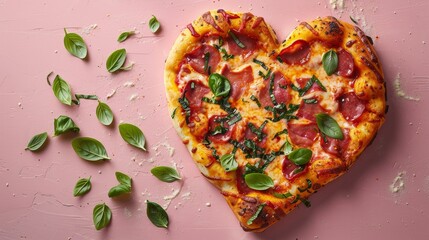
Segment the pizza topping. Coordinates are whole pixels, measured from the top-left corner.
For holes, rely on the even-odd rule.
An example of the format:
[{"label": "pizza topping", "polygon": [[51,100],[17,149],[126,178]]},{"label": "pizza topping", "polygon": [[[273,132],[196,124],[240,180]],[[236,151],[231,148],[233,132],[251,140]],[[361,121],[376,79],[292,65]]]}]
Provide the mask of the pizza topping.
[{"label": "pizza topping", "polygon": [[225,76],[221,76],[223,75],[216,73],[214,73],[209,76],[209,86],[215,97],[226,97],[229,95],[231,88],[231,86],[229,81]]},{"label": "pizza topping", "polygon": [[217,12],[222,14],[222,15],[227,21],[229,25],[231,23],[230,19],[235,19],[239,18],[239,16],[235,14],[228,13],[224,10],[222,9],[218,9]]},{"label": "pizza topping", "polygon": [[258,107],[261,107],[261,104],[257,97],[256,98],[253,94],[252,96],[251,94],[250,99],[256,103]]},{"label": "pizza topping", "polygon": [[203,96],[207,94],[209,90],[206,86],[199,82],[193,81],[189,81],[184,90],[182,97],[178,99],[179,102],[182,107],[183,111],[185,112],[187,124],[188,123],[195,119],[191,119],[190,118],[195,118],[196,116],[197,115],[193,113],[198,113],[201,109],[202,102],[201,100]]},{"label": "pizza topping", "polygon": [[202,15],[202,19],[208,24],[215,28],[216,30],[220,32],[224,32],[216,23],[210,12],[207,12]]},{"label": "pizza topping", "polygon": [[264,19],[261,17],[257,17],[253,24],[252,24],[251,28],[253,29],[257,28]]},{"label": "pizza topping", "polygon": [[359,118],[363,113],[365,110],[365,104],[352,92],[343,95],[339,97],[339,110],[347,121],[352,121],[352,122]]},{"label": "pizza topping", "polygon": [[279,55],[281,61],[292,65],[301,64],[301,65],[305,63],[309,60],[311,52],[311,48],[309,43],[304,40],[298,40],[294,42],[289,46],[281,51]]},{"label": "pizza topping", "polygon": [[187,54],[186,55],[185,57],[187,61],[192,67],[196,71],[199,73],[204,74],[208,74],[208,69],[211,69],[211,71],[215,71],[218,64],[220,60],[220,55],[216,48],[212,46],[204,44],[198,47],[191,52]]},{"label": "pizza topping", "polygon": [[234,33],[235,32],[229,31],[228,33],[234,41],[238,47],[242,48],[243,50],[246,47],[238,38]]},{"label": "pizza topping", "polygon": [[252,19],[253,15],[254,14],[249,13],[245,13],[242,15],[242,19],[238,32],[240,32],[245,28],[248,21]]},{"label": "pizza topping", "polygon": [[226,117],[226,115],[215,115],[209,118],[209,133],[208,137],[207,137],[209,141],[217,143],[225,143],[229,141],[231,137],[232,134],[231,125],[228,124]]},{"label": "pizza topping", "polygon": [[[307,92],[322,91],[327,91],[327,90],[317,77],[316,78],[313,74],[312,78],[308,79],[309,78],[298,78],[296,79],[301,88],[296,87],[295,85],[291,84],[291,88],[296,91],[298,92],[300,97],[304,96]],[[316,85],[313,84],[316,83]]]},{"label": "pizza topping", "polygon": [[295,179],[297,177],[303,174],[307,171],[307,165],[299,166],[294,163],[287,158],[289,157],[286,156],[283,161],[282,166],[282,171],[285,178],[291,181]]},{"label": "pizza topping", "polygon": [[333,118],[327,114],[323,113],[321,113],[314,116],[316,117],[316,121],[319,129],[323,134],[329,137],[336,139],[340,139],[340,140],[344,139],[344,136],[340,127],[334,118]]},{"label": "pizza topping", "polygon": [[315,123],[305,124],[300,124],[292,123],[288,122],[288,128],[289,136],[293,144],[303,147],[309,147],[313,144],[317,137],[318,133],[317,126]]},{"label": "pizza topping", "polygon": [[345,128],[342,132],[342,133],[344,137],[342,140],[329,137],[321,138],[320,143],[321,146],[325,152],[332,154],[336,156],[344,158],[345,157],[344,155],[348,147],[350,141],[349,130]]},{"label": "pizza topping", "polygon": [[[263,131],[265,127],[268,122],[266,119],[261,125],[258,129],[255,125],[251,124],[253,123],[248,123],[248,127],[251,131],[252,133],[256,135],[258,141],[260,142],[266,135]],[[250,139],[252,138],[247,138]]]},{"label": "pizza topping", "polygon": [[290,95],[287,89],[287,87],[288,83],[281,73],[275,74],[273,73],[271,76],[270,84],[265,84],[265,86],[260,90],[259,97],[260,101],[263,106],[273,106],[279,104],[287,104],[287,103],[290,99]]},{"label": "pizza topping", "polygon": [[272,139],[274,139],[283,134],[288,134],[288,133],[287,129],[284,129],[280,131],[275,134]]},{"label": "pizza topping", "polygon": [[282,199],[288,198],[294,196],[289,192],[283,193],[279,193],[275,192],[274,191],[273,196],[277,198]]},{"label": "pizza topping", "polygon": [[235,159],[234,153],[229,153],[231,154],[226,154],[221,157],[220,160],[221,165],[227,173],[228,172],[233,171],[237,169],[238,165],[237,161]]},{"label": "pizza topping", "polygon": [[353,77],[354,71],[354,63],[352,55],[350,53],[343,49],[342,48],[339,52],[338,50],[338,63],[339,61],[337,74],[343,77]]},{"label": "pizza topping", "polygon": [[230,97],[235,101],[240,98],[240,97],[244,91],[248,88],[251,82],[253,82],[253,74],[252,67],[248,66],[240,71],[236,72],[231,71],[227,65],[222,71],[222,75],[224,76],[230,81],[231,87]]},{"label": "pizza topping", "polygon": [[327,52],[324,53],[322,57],[322,64],[325,71],[328,76],[332,75],[337,69],[338,67],[338,57],[337,53],[333,50],[332,49]]},{"label": "pizza topping", "polygon": [[253,215],[248,219],[247,224],[248,225],[252,225],[254,220],[256,220],[265,206],[266,206],[265,202],[264,204],[259,205],[257,209]]},{"label": "pizza topping", "polygon": [[302,25],[312,32],[315,36],[319,36],[319,34],[311,25],[306,22],[301,22],[300,25]]},{"label": "pizza topping", "polygon": [[[318,103],[307,103],[306,104],[304,100],[303,102],[301,102],[299,109],[296,115],[301,118],[304,118],[314,122],[316,121],[315,115],[322,112],[326,112],[325,111]],[[310,99],[312,100],[316,100],[316,102],[317,102],[317,99]]]},{"label": "pizza topping", "polygon": [[231,30],[228,32],[230,36],[231,37],[227,39],[227,42],[229,49],[230,54],[237,55],[246,55],[246,56],[252,52],[256,49],[257,49],[257,40],[243,34],[238,33],[233,30]]},{"label": "pizza topping", "polygon": [[[236,170],[236,183],[237,189],[240,194],[246,194],[252,191],[247,185],[244,178],[244,167],[238,167]],[[247,169],[247,166],[246,167]]]},{"label": "pizza topping", "polygon": [[245,182],[248,187],[255,190],[266,190],[270,188],[274,187],[274,183],[272,179],[272,178],[265,174],[261,173],[249,173],[244,176]]},{"label": "pizza topping", "polygon": [[298,187],[298,189],[300,192],[304,192],[309,190],[310,188],[311,190],[312,185],[312,181],[310,179],[306,179],[307,185],[305,188],[302,188]]},{"label": "pizza topping", "polygon": [[303,165],[307,164],[310,160],[312,156],[312,151],[309,149],[305,148],[301,148],[293,151],[289,154],[288,155],[288,159],[292,162],[297,165]]},{"label": "pizza topping", "polygon": [[197,33],[192,24],[193,23],[191,23],[187,25],[187,27],[191,33],[191,35],[197,38],[198,37],[200,37],[200,34]]}]

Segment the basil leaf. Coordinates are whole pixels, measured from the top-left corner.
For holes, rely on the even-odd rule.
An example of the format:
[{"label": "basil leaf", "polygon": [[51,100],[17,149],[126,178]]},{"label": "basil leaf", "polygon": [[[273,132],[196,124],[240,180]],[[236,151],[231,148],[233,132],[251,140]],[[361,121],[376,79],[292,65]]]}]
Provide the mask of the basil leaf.
[{"label": "basil leaf", "polygon": [[106,62],[106,67],[108,71],[108,72],[112,73],[117,71],[118,70],[124,65],[126,58],[126,50],[124,49],[119,49],[110,54]]},{"label": "basil leaf", "polygon": [[254,224],[253,223],[253,222],[260,214],[262,210],[265,206],[267,204],[262,204],[258,206],[258,208],[254,214],[255,215],[253,215],[248,219],[247,224],[248,225]]},{"label": "basil leaf", "polygon": [[72,140],[72,146],[74,150],[77,154],[80,157],[85,160],[91,161],[108,160],[110,159],[102,143],[95,139],[88,137],[79,137]]},{"label": "basil leaf", "polygon": [[64,38],[64,45],[67,51],[74,56],[81,59],[85,59],[87,55],[87,47],[84,41],[81,36],[75,33],[67,33],[66,29],[64,28],[65,35]]},{"label": "basil leaf", "polygon": [[228,33],[234,41],[240,48],[244,48],[246,47],[238,38],[232,31],[228,31]]},{"label": "basil leaf", "polygon": [[99,204],[94,207],[93,212],[93,221],[96,229],[99,230],[107,226],[110,222],[112,217],[112,213],[109,207],[104,203],[103,204]]},{"label": "basil leaf", "polygon": [[72,103],[72,96],[70,87],[66,81],[62,79],[59,75],[56,75],[52,87],[54,94],[60,102],[67,105],[71,105]]},{"label": "basil leaf", "polygon": [[25,150],[36,151],[40,149],[44,144],[46,141],[48,136],[46,131],[42,133],[38,134],[32,137],[26,147]]},{"label": "basil leaf", "polygon": [[111,197],[116,197],[124,194],[129,193],[131,192],[131,188],[128,186],[122,184],[118,184],[120,185],[115,186],[110,189],[108,193],[108,197],[113,198]]},{"label": "basil leaf", "polygon": [[229,95],[231,88],[229,80],[224,76],[220,74],[216,73],[214,73],[209,76],[209,86],[215,97],[224,97]]},{"label": "basil leaf", "polygon": [[83,178],[79,179],[76,184],[73,191],[73,195],[76,197],[77,196],[82,196],[86,194],[86,193],[90,191],[91,187],[91,183],[90,181],[91,177],[87,178],[89,179]]},{"label": "basil leaf", "polygon": [[262,173],[250,173],[245,175],[245,181],[249,188],[256,190],[266,190],[270,188],[274,187],[274,183],[272,179],[268,176]]},{"label": "basil leaf", "polygon": [[126,31],[128,32],[124,32],[120,34],[117,40],[117,41],[121,43],[122,42],[123,42],[129,37],[132,35],[136,34],[135,33],[134,31]]},{"label": "basil leaf", "polygon": [[127,123],[123,123],[119,124],[119,130],[122,137],[125,141],[131,145],[146,151],[145,144],[145,137],[143,133],[137,126]]},{"label": "basil leaf", "polygon": [[273,196],[280,199],[290,198],[289,197],[293,196],[290,192],[284,193],[279,193],[275,192],[274,191]]},{"label": "basil leaf", "polygon": [[225,169],[226,173],[227,172],[233,171],[237,169],[238,165],[237,160],[236,162],[234,154],[224,154],[220,159],[221,166]]},{"label": "basil leaf", "polygon": [[336,121],[332,117],[327,114],[323,113],[319,113],[321,114],[316,114],[316,120],[318,127],[323,134],[332,138],[341,140],[345,138],[340,127]]},{"label": "basil leaf", "polygon": [[149,27],[152,33],[156,33],[159,29],[160,28],[160,24],[156,17],[153,14],[152,17],[149,21]]},{"label": "basil leaf", "polygon": [[282,147],[281,146],[281,151],[282,151],[284,155],[289,155],[291,152],[292,154],[293,148],[289,141],[286,140],[286,141]]},{"label": "basil leaf", "polygon": [[327,52],[324,53],[322,57],[322,61],[323,67],[325,71],[328,76],[332,75],[337,69],[338,67],[338,58],[337,53],[333,50],[332,49]]},{"label": "basil leaf", "polygon": [[107,104],[100,101],[99,101],[98,105],[96,109],[96,115],[100,123],[107,126],[111,124],[112,123],[114,118],[113,113],[109,106]]},{"label": "basil leaf", "polygon": [[176,107],[171,114],[171,118],[174,119],[177,109],[177,107]]},{"label": "basil leaf", "polygon": [[297,165],[303,165],[309,162],[312,156],[312,151],[309,149],[305,148],[301,148],[293,151],[288,155],[288,159]]},{"label": "basil leaf", "polygon": [[55,119],[54,120],[54,135],[57,136],[69,132],[73,132],[77,133],[81,130],[79,128],[70,117],[62,115]]},{"label": "basil leaf", "polygon": [[119,172],[115,172],[116,179],[117,179],[120,184],[125,185],[131,187],[131,183],[132,179],[127,175],[123,173]]},{"label": "basil leaf", "polygon": [[165,166],[158,166],[160,167],[155,167],[151,169],[151,172],[155,177],[164,182],[173,182],[181,179],[177,171],[173,168]]},{"label": "basil leaf", "polygon": [[167,214],[165,210],[158,204],[154,202],[147,201],[147,215],[150,221],[156,226],[162,228],[168,228],[169,223],[169,219]]}]

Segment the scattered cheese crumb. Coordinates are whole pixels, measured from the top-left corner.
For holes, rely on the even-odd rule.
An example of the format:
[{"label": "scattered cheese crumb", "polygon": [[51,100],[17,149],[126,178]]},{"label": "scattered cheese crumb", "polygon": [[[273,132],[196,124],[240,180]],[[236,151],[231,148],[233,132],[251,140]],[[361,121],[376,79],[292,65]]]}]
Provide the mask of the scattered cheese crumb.
[{"label": "scattered cheese crumb", "polygon": [[406,94],[401,87],[401,81],[400,83],[401,77],[399,72],[395,78],[394,82],[394,86],[396,93],[396,95],[403,98],[407,100],[415,101],[419,101],[420,99],[420,98],[407,95]]},{"label": "scattered cheese crumb", "polygon": [[209,202],[207,202],[206,205],[206,207],[211,207],[211,203]]},{"label": "scattered cheese crumb", "polygon": [[134,87],[135,85],[135,83],[130,81],[128,82],[126,82],[122,85],[125,87]]},{"label": "scattered cheese crumb", "polygon": [[130,96],[129,101],[133,101],[138,98],[138,94],[134,94]]},{"label": "scattered cheese crumb", "polygon": [[116,91],[116,90],[117,89],[113,89],[106,97],[108,99],[114,96],[112,95],[115,95]]},{"label": "scattered cheese crumb", "polygon": [[85,27],[81,30],[82,34],[87,34],[87,35],[91,33],[92,30],[96,29],[98,25],[96,24],[92,24],[90,25],[86,27]]},{"label": "scattered cheese crumb", "polygon": [[405,172],[400,172],[395,178],[390,186],[390,191],[393,193],[397,193],[405,188],[403,176],[405,175]]},{"label": "scattered cheese crumb", "polygon": [[332,9],[336,9],[343,10],[344,8],[344,0],[330,0],[329,2],[330,4]]}]

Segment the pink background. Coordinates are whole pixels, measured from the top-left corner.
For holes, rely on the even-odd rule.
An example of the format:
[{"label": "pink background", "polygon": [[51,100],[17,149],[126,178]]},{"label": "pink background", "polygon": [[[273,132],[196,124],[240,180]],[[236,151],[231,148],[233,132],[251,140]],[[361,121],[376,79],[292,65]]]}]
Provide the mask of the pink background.
[{"label": "pink background", "polygon": [[[63,1],[53,0],[36,1],[0,0],[0,112],[1,116],[0,133],[0,239],[206,239],[255,239],[429,239],[429,176],[428,137],[429,117],[427,105],[429,94],[429,31],[429,0],[400,1],[344,1],[344,9],[333,10],[328,0],[302,1],[245,1],[157,0],[106,0],[100,1],[78,0]],[[175,39],[183,27],[205,11],[218,8],[240,11],[250,11],[265,18],[275,29],[280,40],[284,39],[300,20],[311,20],[319,16],[333,15],[349,22],[350,15],[359,20],[373,40],[383,64],[387,82],[389,111],[387,121],[372,144],[348,173],[310,198],[313,206],[309,208],[301,207],[262,234],[244,233],[221,195],[201,176],[172,127],[171,120],[166,108],[163,78],[164,62]],[[75,154],[69,143],[75,135],[51,137],[45,149],[38,154],[23,150],[33,134],[47,131],[51,136],[53,132],[53,119],[63,114],[70,116],[81,129],[80,136],[92,136],[104,144],[112,160],[97,164],[84,161]],[[51,71],[62,76],[71,86],[74,93],[96,94],[113,109],[115,117],[114,127],[105,127],[99,123],[95,115],[96,101],[83,100],[80,106],[65,107],[56,99],[46,81],[46,76]],[[180,183],[161,183],[148,172],[154,165],[177,165],[184,180],[180,192],[167,209],[171,222],[168,230],[156,228],[147,219],[144,201],[148,199],[163,204],[165,196],[180,188]],[[126,144],[119,135],[117,125],[122,121],[138,125],[146,135],[148,152],[143,152]],[[81,35],[89,47],[89,61],[82,61],[70,55],[63,46],[64,27]],[[129,62],[136,62],[132,71],[110,74],[105,70],[105,60],[112,51],[123,47],[127,49]],[[110,199],[107,195],[108,190],[117,183],[114,176],[115,171],[127,172],[133,179],[133,195],[124,199]],[[92,224],[92,211],[95,204],[105,202],[112,208],[113,218],[109,227],[97,232]],[[74,185],[79,178],[92,176],[92,190],[85,196],[76,199],[72,194]],[[400,72],[403,91],[421,101],[410,101],[396,95],[393,82]],[[399,172],[405,172],[404,178],[405,188],[398,193],[392,193],[389,187]],[[154,35],[148,30],[147,23],[153,13],[162,24],[162,30]],[[137,34],[123,43],[117,43],[116,39],[121,32],[137,29]],[[96,28],[84,33],[83,29],[97,23]],[[168,152],[168,146],[176,148],[172,157]],[[115,95],[107,100],[107,95],[116,89]],[[137,99],[129,100],[136,93]]]}]

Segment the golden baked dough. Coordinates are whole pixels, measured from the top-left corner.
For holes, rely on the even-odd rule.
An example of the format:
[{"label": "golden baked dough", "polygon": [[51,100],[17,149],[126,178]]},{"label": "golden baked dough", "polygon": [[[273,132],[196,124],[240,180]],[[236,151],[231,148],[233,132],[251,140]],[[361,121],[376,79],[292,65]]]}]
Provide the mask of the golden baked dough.
[{"label": "golden baked dough", "polygon": [[[222,10],[213,10],[205,13],[182,31],[171,50],[165,66],[165,83],[169,110],[172,115],[174,125],[200,171],[222,193],[245,231],[263,231],[302,202],[309,206],[308,196],[326,184],[345,173],[374,137],[384,121],[386,108],[384,78],[381,66],[374,49],[367,37],[358,27],[331,17],[320,18],[310,22],[301,22],[283,43],[279,44],[273,29],[261,18],[248,13],[234,13]],[[227,95],[215,97],[213,90],[209,85],[209,76],[219,74],[227,79],[230,87]],[[265,183],[262,190],[255,190],[255,186],[249,187],[250,173],[258,173],[270,178],[272,182]],[[332,54],[330,59],[337,63],[329,76],[321,58],[328,52]],[[328,125],[327,131],[339,129],[332,125],[332,120],[338,124],[341,133],[334,136],[321,130]],[[315,115],[327,121],[318,125]],[[221,91],[228,87],[221,85]]]}]

